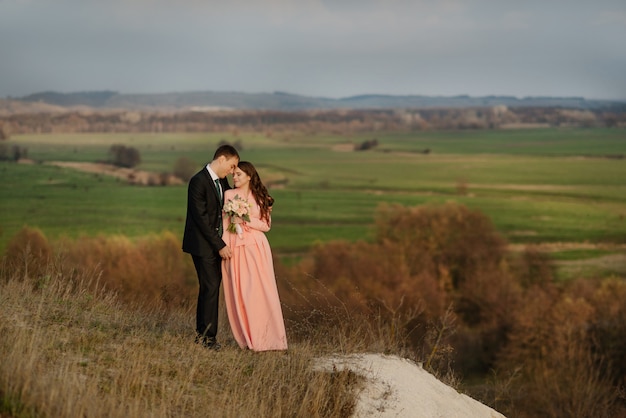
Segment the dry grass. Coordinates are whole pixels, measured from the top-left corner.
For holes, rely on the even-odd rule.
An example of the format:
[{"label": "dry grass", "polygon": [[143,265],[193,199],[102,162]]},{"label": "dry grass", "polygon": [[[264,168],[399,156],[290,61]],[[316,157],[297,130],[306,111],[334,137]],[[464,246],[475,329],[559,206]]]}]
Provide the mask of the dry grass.
[{"label": "dry grass", "polygon": [[[225,347],[219,352],[208,351],[193,343],[192,311],[125,306],[112,294],[96,289],[97,275],[69,281],[51,269],[37,278],[8,276],[5,269],[0,280],[0,401],[0,416],[113,417],[218,416],[222,417],[265,416],[291,417],[298,416],[325,417],[351,415],[361,379],[349,371],[330,373],[314,371],[311,363],[324,352],[320,347],[304,342],[293,342],[287,352],[256,353],[239,349],[230,338],[223,339]],[[228,327],[223,322],[220,335],[226,335]]]}]

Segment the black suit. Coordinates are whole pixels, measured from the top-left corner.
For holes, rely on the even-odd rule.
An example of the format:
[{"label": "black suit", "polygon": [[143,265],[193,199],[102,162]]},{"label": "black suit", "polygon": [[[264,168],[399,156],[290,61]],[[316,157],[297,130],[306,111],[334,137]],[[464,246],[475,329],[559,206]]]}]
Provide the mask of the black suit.
[{"label": "black suit", "polygon": [[[226,246],[219,233],[222,223],[222,205],[215,184],[206,167],[189,179],[188,191],[187,212],[182,248],[183,252],[191,253],[199,281],[199,292],[197,305],[196,326],[197,333],[210,340],[215,340],[217,332],[218,318],[219,290],[222,278],[221,271],[221,258],[218,252]],[[223,191],[231,188],[226,179],[219,179]]]}]

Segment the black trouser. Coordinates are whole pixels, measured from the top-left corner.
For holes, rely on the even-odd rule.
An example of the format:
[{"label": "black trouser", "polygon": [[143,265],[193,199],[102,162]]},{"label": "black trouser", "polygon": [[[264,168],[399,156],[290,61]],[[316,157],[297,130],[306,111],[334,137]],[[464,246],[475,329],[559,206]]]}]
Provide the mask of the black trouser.
[{"label": "black trouser", "polygon": [[221,258],[217,255],[213,257],[203,257],[192,255],[199,282],[199,290],[197,306],[196,323],[196,330],[198,334],[203,336],[208,339],[214,340],[217,334],[218,320],[219,291],[222,278],[221,267]]}]

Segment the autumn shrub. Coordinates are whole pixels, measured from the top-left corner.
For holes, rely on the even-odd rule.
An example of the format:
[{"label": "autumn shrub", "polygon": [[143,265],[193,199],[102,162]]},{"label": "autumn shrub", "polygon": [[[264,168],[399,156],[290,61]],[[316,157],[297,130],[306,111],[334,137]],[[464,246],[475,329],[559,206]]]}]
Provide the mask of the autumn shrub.
[{"label": "autumn shrub", "polygon": [[536,245],[526,245],[520,255],[512,260],[512,266],[521,285],[525,288],[535,285],[540,285],[550,283],[554,280],[555,274],[555,269],[554,264],[550,257],[539,249]]},{"label": "autumn shrub", "polygon": [[196,274],[190,257],[181,250],[180,239],[170,232],[139,238],[135,240],[122,236],[81,237],[76,239],[63,238],[51,244],[40,230],[29,228],[22,228],[8,244],[4,259],[5,268],[13,275],[41,276],[49,273],[53,266],[57,274],[70,278],[87,272],[99,275],[98,284],[117,293],[122,301],[185,307],[194,303],[197,291]]},{"label": "autumn shrub", "polygon": [[484,271],[479,270],[467,278],[455,294],[454,301],[457,314],[462,319],[452,343],[456,348],[455,357],[457,371],[464,375],[483,375],[494,367],[498,355],[508,340],[508,336],[514,321],[512,314],[520,303],[521,293],[519,285],[516,278],[503,269],[488,269]]},{"label": "autumn shrub", "polygon": [[[595,365],[610,379],[616,387],[626,389],[626,362],[624,358],[626,351],[626,282],[619,278],[608,278],[597,282],[588,279],[575,281],[570,292],[578,297],[583,297],[590,303],[594,310],[594,320],[589,324],[588,333],[588,338],[591,345],[591,352],[601,355],[602,361]],[[622,399],[626,408],[626,397]]]},{"label": "autumn shrub", "polygon": [[575,281],[569,289],[569,294],[577,298],[585,298],[593,308],[594,312],[593,320],[587,324],[587,341],[589,349],[595,360],[593,366],[600,374],[604,378],[611,382],[613,386],[620,394],[618,405],[621,409],[622,416],[626,416],[626,363],[623,358],[626,351],[626,283],[622,278],[610,277],[600,280],[579,279]]},{"label": "autumn shrub", "polygon": [[379,206],[376,217],[377,243],[389,242],[393,245],[395,250],[403,254],[410,274],[414,275],[426,271],[434,275],[443,289],[450,290],[457,289],[467,278],[480,270],[497,267],[503,259],[506,251],[506,242],[496,230],[490,219],[479,211],[473,211],[462,205],[450,203],[442,205],[431,205],[411,207],[404,207],[396,204]]},{"label": "autumn shrub", "polygon": [[52,256],[53,252],[50,244],[42,231],[36,228],[25,226],[14,235],[8,243],[4,255],[3,265],[6,270],[13,272],[20,276],[31,277],[38,277],[45,274]]},{"label": "autumn shrub", "polygon": [[163,303],[167,305],[185,305],[193,302],[196,289],[195,272],[188,255],[182,252],[179,238],[167,231],[159,235],[143,237],[134,241],[124,236],[83,237],[76,241],[66,241],[63,246],[66,258],[72,263],[86,269],[101,269],[101,281],[106,287],[119,293],[121,299],[129,302],[136,301],[146,303]]},{"label": "autumn shrub", "polygon": [[[437,306],[444,307],[451,303],[459,320],[453,344],[456,348],[458,370],[465,373],[486,372],[493,364],[497,353],[505,342],[511,325],[510,313],[519,301],[520,291],[518,280],[509,270],[506,259],[506,242],[497,231],[488,217],[478,211],[473,211],[462,205],[449,203],[444,205],[421,206],[409,208],[396,205],[387,205],[379,208],[376,224],[377,228],[377,243],[386,243],[396,251],[401,252],[411,277],[430,277],[445,294]],[[426,300],[427,305],[432,300],[427,287]],[[438,311],[437,318],[444,312]]]},{"label": "autumn shrub", "polygon": [[314,267],[312,275],[324,282],[336,297],[352,307],[356,307],[364,312],[373,309],[377,310],[381,309],[391,314],[401,305],[405,305],[405,309],[418,303],[419,289],[413,287],[408,279],[408,272],[400,254],[375,244],[360,242],[354,244],[342,241],[337,241],[326,244],[316,246],[313,250]]},{"label": "autumn shrub", "polygon": [[[614,379],[617,375],[613,371],[615,358],[611,359],[611,344],[603,344],[598,338],[598,325],[606,324],[606,320],[594,304],[600,299],[602,305],[613,306],[625,303],[624,294],[613,293],[609,296],[602,288],[593,291],[587,284],[577,284],[560,288],[553,285],[534,286],[525,293],[523,301],[516,312],[508,344],[501,352],[498,366],[502,370],[511,370],[520,366],[520,374],[510,392],[511,412],[515,411],[516,416],[527,417],[537,416],[554,417],[572,416],[581,417],[613,417],[621,406],[619,402],[618,389]],[[592,298],[584,296],[591,293]]]},{"label": "autumn shrub", "polygon": [[[371,304],[346,282],[338,281],[336,286],[327,280],[320,280],[307,269],[314,265],[308,260],[290,267],[277,263],[276,268],[277,282],[287,328],[290,338],[296,341],[316,341],[317,345],[341,352],[375,351],[400,355],[406,353],[407,349],[403,325],[408,314],[397,312],[393,318],[379,311],[383,308],[381,304]],[[335,243],[340,247],[344,243]]]},{"label": "autumn shrub", "polygon": [[[317,245],[312,250],[306,269],[294,273],[295,287],[302,289],[315,283],[326,292],[324,297],[310,304],[319,313],[338,306],[351,315],[361,314],[365,321],[377,321],[382,328],[388,329],[392,341],[400,341],[421,360],[428,357],[435,346],[440,354],[453,346],[461,347],[462,351],[449,350],[445,359],[437,362],[438,374],[444,373],[454,355],[458,356],[457,366],[464,372],[464,364],[474,363],[473,371],[483,372],[492,365],[511,325],[509,312],[519,300],[520,288],[515,277],[510,273],[506,263],[506,242],[502,239],[486,216],[460,205],[441,205],[410,208],[397,205],[381,207],[377,213],[376,225],[377,229],[376,239],[372,243],[336,241]],[[441,318],[448,318],[447,322],[454,325],[441,327]]]}]

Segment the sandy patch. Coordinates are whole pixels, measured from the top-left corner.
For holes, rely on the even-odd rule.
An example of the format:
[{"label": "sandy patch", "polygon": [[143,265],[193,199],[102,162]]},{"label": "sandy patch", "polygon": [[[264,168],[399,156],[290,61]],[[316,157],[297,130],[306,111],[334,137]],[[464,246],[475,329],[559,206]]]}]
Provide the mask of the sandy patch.
[{"label": "sandy patch", "polygon": [[129,168],[119,167],[113,165],[101,163],[52,161],[45,164],[74,169],[85,172],[111,176],[125,180],[131,184],[144,185],[170,185],[183,184],[182,180],[170,174],[164,175],[156,173]]},{"label": "sandy patch", "polygon": [[556,264],[563,273],[569,276],[586,276],[589,272],[608,271],[618,274],[626,274],[626,254],[611,254],[603,256],[579,260],[566,260],[556,261]]},{"label": "sandy patch", "polygon": [[504,415],[442,383],[420,366],[409,360],[397,357],[377,354],[356,354],[358,355],[340,356],[320,359],[317,364],[318,369],[330,371],[334,369],[341,370],[347,368],[367,378],[366,386],[359,395],[354,416],[360,418],[379,417],[444,418],[504,418]]},{"label": "sandy patch", "polygon": [[610,251],[626,251],[626,244],[600,243],[578,242],[554,242],[550,243],[522,244],[509,244],[508,248],[513,251],[523,251],[527,246],[531,246],[540,251],[551,252],[577,250],[583,250],[598,249]]},{"label": "sandy patch", "polygon": [[521,123],[515,123],[501,124],[500,127],[502,129],[541,129],[550,128],[550,124],[548,123],[523,123],[519,122]]},{"label": "sandy patch", "polygon": [[341,152],[351,152],[355,150],[355,145],[352,143],[344,143],[342,144],[337,144],[332,147],[333,152],[334,151]]},{"label": "sandy patch", "polygon": [[476,184],[472,187],[470,181],[470,187],[477,189],[509,190],[524,191],[568,191],[577,190],[577,186],[560,185],[542,184],[484,184],[482,183]]}]

